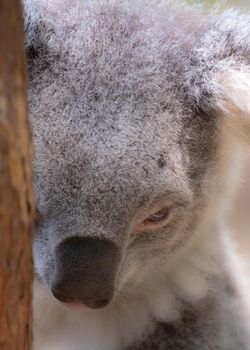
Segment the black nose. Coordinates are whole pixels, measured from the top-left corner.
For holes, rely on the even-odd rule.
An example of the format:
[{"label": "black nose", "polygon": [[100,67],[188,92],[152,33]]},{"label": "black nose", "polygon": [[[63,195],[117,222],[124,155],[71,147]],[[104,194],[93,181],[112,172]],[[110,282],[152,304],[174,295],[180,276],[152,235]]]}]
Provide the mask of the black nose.
[{"label": "black nose", "polygon": [[55,271],[52,282],[51,288],[52,292],[57,299],[63,302],[70,303],[81,303],[92,308],[100,308],[105,306],[113,299],[115,278],[119,260],[119,249],[115,244],[105,239],[87,238],[74,237],[64,241],[56,248],[55,267]]}]

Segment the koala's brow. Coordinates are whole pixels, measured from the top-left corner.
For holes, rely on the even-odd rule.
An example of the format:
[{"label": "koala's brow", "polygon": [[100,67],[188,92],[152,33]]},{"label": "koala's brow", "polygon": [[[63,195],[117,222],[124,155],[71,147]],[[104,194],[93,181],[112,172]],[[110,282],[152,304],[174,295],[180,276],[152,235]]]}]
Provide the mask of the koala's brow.
[{"label": "koala's brow", "polygon": [[[168,190],[170,189],[163,191],[153,198],[150,203],[150,207],[158,203],[162,202],[162,203],[166,202],[170,203],[176,207],[185,207],[189,206],[192,201],[192,197],[191,193],[175,190]],[[149,203],[147,203],[147,206],[149,206]]]}]

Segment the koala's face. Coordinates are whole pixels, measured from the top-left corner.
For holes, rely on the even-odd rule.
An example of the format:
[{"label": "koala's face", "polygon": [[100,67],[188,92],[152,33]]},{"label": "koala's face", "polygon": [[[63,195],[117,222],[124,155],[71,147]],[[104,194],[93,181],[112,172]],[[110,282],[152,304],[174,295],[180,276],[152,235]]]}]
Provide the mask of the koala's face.
[{"label": "koala's face", "polygon": [[37,224],[34,243],[35,266],[37,274],[59,300],[68,303],[82,303],[93,308],[105,306],[116,295],[140,283],[160,264],[167,264],[193,235],[204,217],[217,156],[217,125],[214,117],[192,108],[180,96],[182,78],[181,63],[177,59],[183,48],[175,49],[166,41],[166,31],[162,31],[147,18],[143,20],[111,7],[100,13],[88,14],[77,28],[69,26],[50,32],[37,47],[30,66],[31,85],[30,92],[30,108],[35,147],[34,166],[34,179],[37,196],[37,205],[40,218]]}]

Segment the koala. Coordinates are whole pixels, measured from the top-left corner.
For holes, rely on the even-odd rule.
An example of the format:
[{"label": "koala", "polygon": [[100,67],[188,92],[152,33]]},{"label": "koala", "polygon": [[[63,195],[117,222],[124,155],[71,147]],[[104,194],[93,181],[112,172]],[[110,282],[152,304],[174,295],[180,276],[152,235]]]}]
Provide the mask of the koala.
[{"label": "koala", "polygon": [[244,328],[232,281],[225,262],[227,231],[224,218],[236,186],[242,145],[250,142],[250,17],[231,10],[224,13],[206,13],[200,8],[173,1],[135,0],[24,0],[24,10],[29,78],[29,105],[34,144],[33,172],[37,203],[37,216],[34,239],[34,350],[238,350],[249,349],[244,340]]}]

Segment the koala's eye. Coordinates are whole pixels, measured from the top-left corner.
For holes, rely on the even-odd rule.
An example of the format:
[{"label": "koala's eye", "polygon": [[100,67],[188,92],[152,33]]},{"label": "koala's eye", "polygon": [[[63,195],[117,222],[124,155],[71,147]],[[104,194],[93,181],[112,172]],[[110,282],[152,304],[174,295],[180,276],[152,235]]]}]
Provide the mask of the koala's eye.
[{"label": "koala's eye", "polygon": [[144,225],[151,224],[158,224],[168,219],[170,213],[170,209],[168,208],[164,208],[151,215],[143,221]]},{"label": "koala's eye", "polygon": [[142,218],[138,220],[135,226],[135,231],[139,232],[145,230],[155,229],[161,227],[165,225],[169,222],[171,215],[171,207],[169,206],[165,206],[159,209],[158,208],[152,209],[147,213]]}]

